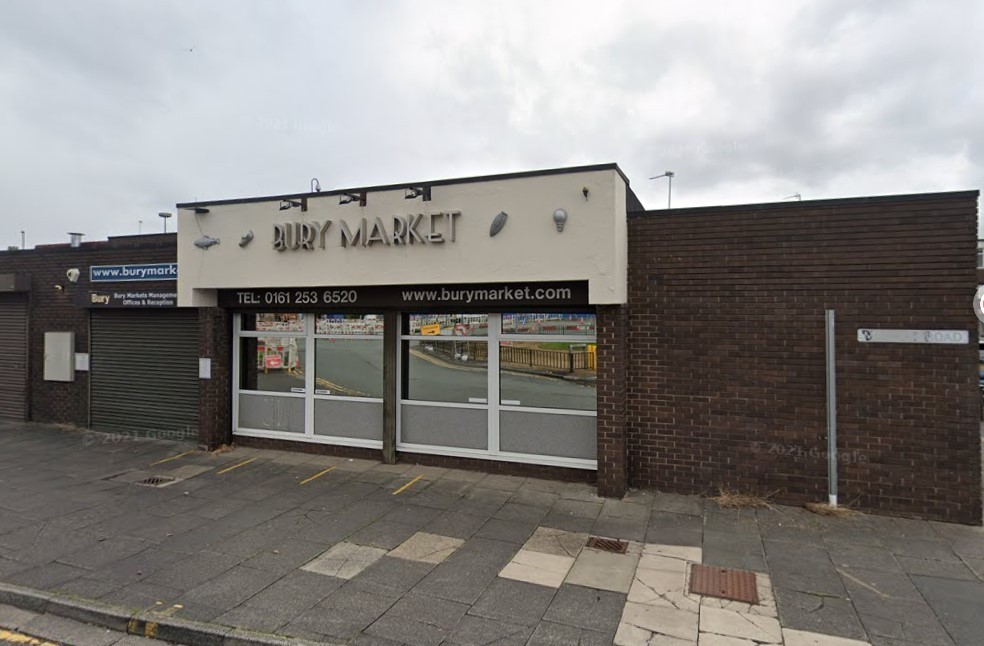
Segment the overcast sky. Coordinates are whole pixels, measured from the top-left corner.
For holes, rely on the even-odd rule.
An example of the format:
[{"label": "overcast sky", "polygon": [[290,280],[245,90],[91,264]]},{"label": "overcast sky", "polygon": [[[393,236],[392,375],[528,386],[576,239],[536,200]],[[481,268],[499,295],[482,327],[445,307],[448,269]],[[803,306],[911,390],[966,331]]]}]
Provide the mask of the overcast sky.
[{"label": "overcast sky", "polygon": [[84,231],[88,240],[114,235],[161,230],[157,213],[179,202],[307,191],[313,176],[327,189],[617,161],[647,208],[665,208],[667,181],[646,179],[672,169],[674,207],[776,201],[799,192],[804,199],[980,188],[984,180],[984,4],[978,0],[943,2],[834,0],[765,2],[465,1],[259,2],[255,1],[1,0],[0,16],[0,246],[19,244],[22,229],[29,245],[66,240],[65,231]]}]

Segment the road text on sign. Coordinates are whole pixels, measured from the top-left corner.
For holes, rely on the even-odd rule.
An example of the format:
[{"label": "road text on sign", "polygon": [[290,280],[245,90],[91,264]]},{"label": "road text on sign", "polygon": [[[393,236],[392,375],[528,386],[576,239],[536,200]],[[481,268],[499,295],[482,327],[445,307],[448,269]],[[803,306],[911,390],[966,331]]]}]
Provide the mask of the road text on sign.
[{"label": "road text on sign", "polygon": [[859,328],[857,332],[857,341],[864,343],[911,343],[934,344],[969,344],[969,332],[965,330],[915,330]]}]

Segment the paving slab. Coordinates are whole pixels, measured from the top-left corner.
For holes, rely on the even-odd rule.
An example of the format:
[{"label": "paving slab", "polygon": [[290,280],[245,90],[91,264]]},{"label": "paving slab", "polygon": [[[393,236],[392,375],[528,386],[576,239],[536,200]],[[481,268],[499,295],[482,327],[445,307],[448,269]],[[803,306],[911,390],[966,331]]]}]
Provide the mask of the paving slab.
[{"label": "paving slab", "polygon": [[461,539],[422,532],[417,532],[389,553],[390,557],[403,559],[436,565],[442,562],[457,550],[465,542]]},{"label": "paving slab", "polygon": [[484,517],[448,510],[443,513],[422,528],[429,533],[436,534],[465,540],[475,535],[488,520]]},{"label": "paving slab", "polygon": [[456,625],[448,638],[447,642],[451,644],[459,644],[463,646],[470,646],[492,644],[499,646],[521,646],[526,644],[533,631],[531,627],[513,623],[479,617],[466,614]]},{"label": "paving slab", "polygon": [[523,546],[524,550],[574,558],[580,553],[588,538],[588,534],[583,532],[570,532],[547,527],[538,527]]},{"label": "paving slab", "polygon": [[750,640],[754,642],[780,644],[783,638],[779,621],[772,617],[742,613],[727,609],[708,606],[704,606],[700,613],[700,631],[705,632]]},{"label": "paving slab", "polygon": [[813,594],[774,587],[779,618],[783,627],[809,632],[820,632],[852,639],[864,639],[866,634],[858,614],[850,599]]},{"label": "paving slab", "polygon": [[625,594],[582,587],[576,585],[564,584],[557,591],[543,619],[547,621],[604,633],[614,632],[618,626],[626,598]]},{"label": "paving slab", "polygon": [[939,618],[942,624],[958,646],[980,644],[981,637],[984,633],[984,614],[981,610],[984,599],[984,583],[973,581],[964,581],[916,575],[911,577],[913,582]]},{"label": "paving slab", "polygon": [[575,561],[573,557],[532,551],[522,548],[500,572],[498,576],[510,579],[552,588],[558,588],[563,583]]},{"label": "paving slab", "polygon": [[404,594],[413,588],[431,572],[435,566],[429,563],[384,556],[352,579],[351,585],[376,594],[388,596],[396,596]]},{"label": "paving slab", "polygon": [[469,605],[439,598],[414,591],[410,591],[394,604],[386,614],[399,617],[404,617],[433,625],[449,628],[453,627],[466,613],[470,609]]},{"label": "paving slab", "polygon": [[501,578],[494,580],[467,612],[470,615],[499,620],[506,622],[534,627],[539,623],[554,597],[556,589],[520,581]]},{"label": "paving slab", "polygon": [[589,548],[584,548],[574,562],[566,579],[567,583],[595,589],[628,594],[632,585],[633,579],[640,556],[632,553],[621,554],[601,551]]},{"label": "paving slab", "polygon": [[632,602],[626,602],[616,636],[616,644],[640,643],[646,644],[660,641],[660,635],[693,643],[698,641],[698,613],[661,606],[653,606]]},{"label": "paving slab", "polygon": [[783,635],[785,646],[867,646],[867,642],[863,641],[793,629],[783,628]]},{"label": "paving slab", "polygon": [[603,633],[565,625],[542,621],[534,631],[528,642],[528,646],[569,646],[574,643],[580,646],[610,646],[614,640],[614,633]]},{"label": "paving slab", "polygon": [[345,579],[351,579],[385,555],[387,550],[344,542],[336,545],[303,566],[302,570]]},{"label": "paving slab", "polygon": [[645,536],[645,542],[649,543],[681,545],[698,547],[702,546],[703,534],[703,522],[701,517],[664,512],[653,512],[650,517]]}]

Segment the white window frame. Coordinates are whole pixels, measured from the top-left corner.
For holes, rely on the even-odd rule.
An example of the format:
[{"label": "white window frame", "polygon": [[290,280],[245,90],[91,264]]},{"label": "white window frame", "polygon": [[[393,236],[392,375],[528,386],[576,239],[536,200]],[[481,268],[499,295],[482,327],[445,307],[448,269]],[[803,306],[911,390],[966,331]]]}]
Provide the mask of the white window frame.
[{"label": "white window frame", "polygon": [[[313,443],[381,449],[383,441],[319,434],[315,434],[314,403],[315,399],[363,402],[383,405],[383,398],[315,394],[315,362],[316,340],[336,338],[382,340],[381,335],[315,334],[317,313],[297,312],[303,315],[305,328],[304,332],[258,331],[242,331],[242,313],[233,314],[233,406],[232,415],[234,435]],[[241,352],[241,338],[299,338],[305,340],[305,393],[263,391],[240,388]],[[304,398],[304,433],[239,427],[239,406],[240,394],[249,394],[276,397]],[[244,315],[254,316],[252,312]]]},{"label": "white window frame", "polygon": [[[499,395],[499,376],[500,372],[499,349],[501,341],[539,341],[596,344],[597,335],[525,334],[512,333],[504,335],[501,331],[502,315],[497,313],[489,313],[487,335],[462,337],[439,337],[416,334],[399,334],[400,347],[397,353],[397,450],[410,453],[419,453],[544,465],[593,470],[597,470],[597,460],[508,452],[501,451],[499,447],[499,416],[500,410],[573,416],[597,417],[597,410],[561,409],[502,404]],[[488,345],[487,377],[488,395],[486,404],[447,402],[404,399],[402,390],[403,360],[402,343],[411,340],[452,340],[485,340]],[[423,445],[402,442],[402,406],[424,406],[486,410],[488,415],[488,449],[483,450],[435,445]],[[409,314],[401,314],[398,329],[403,330],[403,317]]]}]

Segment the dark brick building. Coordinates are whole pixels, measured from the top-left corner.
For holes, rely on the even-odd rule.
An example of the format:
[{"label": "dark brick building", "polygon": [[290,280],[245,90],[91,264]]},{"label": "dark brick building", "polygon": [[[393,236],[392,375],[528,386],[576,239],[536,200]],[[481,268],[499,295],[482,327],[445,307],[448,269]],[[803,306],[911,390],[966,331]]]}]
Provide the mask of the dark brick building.
[{"label": "dark brick building", "polygon": [[[538,476],[596,481],[601,495],[618,496],[630,487],[712,495],[722,488],[753,492],[792,504],[828,499],[824,311],[835,311],[839,501],[860,509],[975,524],[981,524],[980,400],[975,316],[977,191],[644,212],[614,165],[432,183],[435,194],[463,182],[481,193],[484,182],[532,181],[530,196],[550,176],[570,174],[576,200],[605,200],[609,174],[616,178],[611,218],[624,247],[624,274],[600,271],[617,288],[609,294],[578,280],[576,257],[569,275],[529,276],[528,294],[567,290],[566,301],[521,300],[507,304],[440,302],[440,295],[410,305],[400,275],[392,285],[358,284],[327,271],[307,280],[312,287],[243,282],[220,273],[240,261],[302,277],[289,254],[271,251],[266,241],[235,243],[300,209],[322,222],[343,207],[317,207],[348,191],[178,205],[182,235],[116,238],[75,248],[57,245],[0,253],[0,289],[0,323],[5,303],[25,303],[29,320],[28,419],[126,429],[126,413],[103,408],[94,398],[119,386],[98,375],[138,364],[144,372],[160,365],[184,383],[168,406],[194,408],[194,436],[207,449],[229,443],[410,461]],[[79,297],[102,287],[88,283],[88,266],[174,262],[193,267],[197,280],[215,270],[215,283],[196,282],[194,308],[80,308]],[[91,370],[66,383],[43,380],[45,331],[74,329],[77,353],[91,353]],[[182,351],[146,357],[130,347],[99,346],[98,330],[125,330],[127,325],[164,335],[167,327],[185,330],[166,343]],[[540,371],[556,388],[561,405],[528,387],[535,362],[520,367],[512,357],[521,351],[563,356],[570,369]],[[561,199],[540,246],[567,244],[587,215]],[[964,334],[965,343],[866,342],[859,331],[946,331]],[[463,391],[477,378],[488,387],[456,402],[418,390],[432,372],[454,368],[458,377],[444,387]],[[380,383],[355,387],[331,367],[356,357]],[[473,213],[463,207],[457,234],[481,253],[481,245],[505,244],[466,228]],[[486,286],[464,276],[446,283],[488,297]],[[189,244],[205,232],[224,241],[211,250]],[[351,292],[360,305],[311,304]],[[344,253],[373,253],[377,270],[396,252],[384,249]],[[505,233],[529,225],[516,205]],[[444,257],[441,251],[405,250],[406,258]],[[318,248],[313,239],[306,261],[339,251]],[[78,284],[64,280],[69,266],[82,269]],[[360,194],[373,197],[401,187],[375,187]],[[131,289],[161,289],[161,282],[128,284]],[[178,435],[186,417],[165,424]],[[562,233],[559,210],[573,233]],[[481,214],[499,209],[481,203]],[[475,423],[482,432],[465,437]],[[107,353],[126,361],[106,362]]]}]

